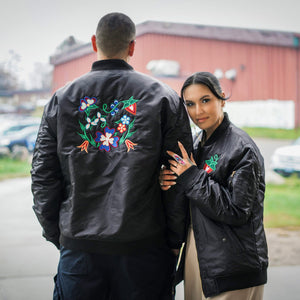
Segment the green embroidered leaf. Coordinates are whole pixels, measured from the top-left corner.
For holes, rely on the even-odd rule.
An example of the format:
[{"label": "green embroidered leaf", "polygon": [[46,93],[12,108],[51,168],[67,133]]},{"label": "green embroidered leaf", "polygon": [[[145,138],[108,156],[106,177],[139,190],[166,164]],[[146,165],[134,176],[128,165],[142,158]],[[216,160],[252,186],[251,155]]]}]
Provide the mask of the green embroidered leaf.
[{"label": "green embroidered leaf", "polygon": [[85,126],[79,121],[80,126],[82,131],[85,133]]},{"label": "green embroidered leaf", "polygon": [[133,120],[128,126],[128,135],[130,131],[134,125],[135,118],[134,120],[133,118]]},{"label": "green embroidered leaf", "polygon": [[77,134],[83,138],[84,140],[88,140],[87,139],[86,135],[82,134],[77,132]]},{"label": "green embroidered leaf", "polygon": [[126,139],[126,135],[124,133],[119,141],[119,145],[123,143],[124,143],[125,139]]},{"label": "green embroidered leaf", "polygon": [[132,132],[130,132],[130,131],[134,124],[135,118],[128,126],[128,130],[126,135],[124,139],[124,140],[132,136],[136,131]]},{"label": "green embroidered leaf", "polygon": [[96,147],[96,143],[91,134],[90,135],[90,139],[89,140],[90,144],[91,144]]},{"label": "green embroidered leaf", "polygon": [[124,109],[135,103],[139,101],[139,100],[134,99],[132,95],[128,100],[121,101],[122,104],[123,102],[123,106],[122,109]]},{"label": "green embroidered leaf", "polygon": [[126,135],[126,139],[131,137],[136,131],[132,132],[131,132]]}]

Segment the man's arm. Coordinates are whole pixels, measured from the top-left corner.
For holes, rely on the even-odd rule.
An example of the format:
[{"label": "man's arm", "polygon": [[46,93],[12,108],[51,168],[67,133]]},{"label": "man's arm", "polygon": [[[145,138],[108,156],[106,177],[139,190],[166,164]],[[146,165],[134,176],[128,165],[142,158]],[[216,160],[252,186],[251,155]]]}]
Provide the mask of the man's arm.
[{"label": "man's arm", "polygon": [[[33,156],[31,173],[32,183],[33,203],[34,201],[33,209],[43,229],[43,235],[47,240],[52,242],[59,249],[59,237],[60,233],[58,224],[59,220],[59,212],[60,206],[63,196],[63,180],[57,152],[56,127],[56,113],[53,114],[53,109],[54,105],[50,103],[46,108],[41,123],[37,139]],[[51,117],[47,117],[49,111],[51,111]]]}]

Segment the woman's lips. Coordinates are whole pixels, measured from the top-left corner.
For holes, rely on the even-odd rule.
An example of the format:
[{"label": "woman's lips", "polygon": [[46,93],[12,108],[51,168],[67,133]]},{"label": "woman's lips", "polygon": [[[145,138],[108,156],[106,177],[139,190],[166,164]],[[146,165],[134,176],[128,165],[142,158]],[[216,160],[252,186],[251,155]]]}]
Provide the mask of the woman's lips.
[{"label": "woman's lips", "polygon": [[209,118],[207,117],[203,118],[199,118],[197,119],[197,123],[203,123],[204,122]]}]

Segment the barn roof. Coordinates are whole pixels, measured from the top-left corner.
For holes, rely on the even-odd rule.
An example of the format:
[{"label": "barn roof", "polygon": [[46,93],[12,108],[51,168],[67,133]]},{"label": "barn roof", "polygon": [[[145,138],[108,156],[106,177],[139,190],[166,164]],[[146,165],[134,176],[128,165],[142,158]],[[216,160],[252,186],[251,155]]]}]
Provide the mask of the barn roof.
[{"label": "barn roof", "polygon": [[[273,46],[294,47],[299,48],[300,33],[277,31],[253,29],[239,28],[191,24],[153,21],[147,21],[136,25],[138,37],[147,34],[157,34],[179,36],[197,38],[235,42],[268,45]],[[73,48],[68,51],[54,55],[50,57],[50,64],[57,65],[91,53],[93,52],[90,42]]]},{"label": "barn roof", "polygon": [[147,21],[137,25],[137,37],[149,33],[154,33],[158,34],[182,36],[188,37],[209,39],[218,40],[249,43],[256,44],[262,44],[278,46],[296,47],[298,44],[295,39],[296,35],[291,32],[275,31],[267,30],[251,29],[227,27],[190,24],[152,21]]}]

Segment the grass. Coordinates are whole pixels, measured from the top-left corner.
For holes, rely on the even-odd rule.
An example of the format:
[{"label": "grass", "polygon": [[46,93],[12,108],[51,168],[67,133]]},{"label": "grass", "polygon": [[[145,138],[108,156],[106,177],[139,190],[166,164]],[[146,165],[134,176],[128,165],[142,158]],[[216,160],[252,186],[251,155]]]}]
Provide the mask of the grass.
[{"label": "grass", "polygon": [[300,179],[295,176],[285,179],[285,183],[280,185],[268,184],[266,188],[265,203],[264,218],[264,222],[266,227],[300,227]]},{"label": "grass", "polygon": [[19,177],[25,177],[30,175],[31,164],[29,161],[25,161],[17,160],[10,158],[6,157],[2,157],[4,158],[0,158],[0,180],[9,179]]},{"label": "grass", "polygon": [[243,127],[242,129],[248,133],[251,137],[260,137],[265,138],[280,139],[284,139],[293,140],[299,137],[300,137],[300,128],[294,129],[278,129],[266,128],[254,127],[256,128]]}]

